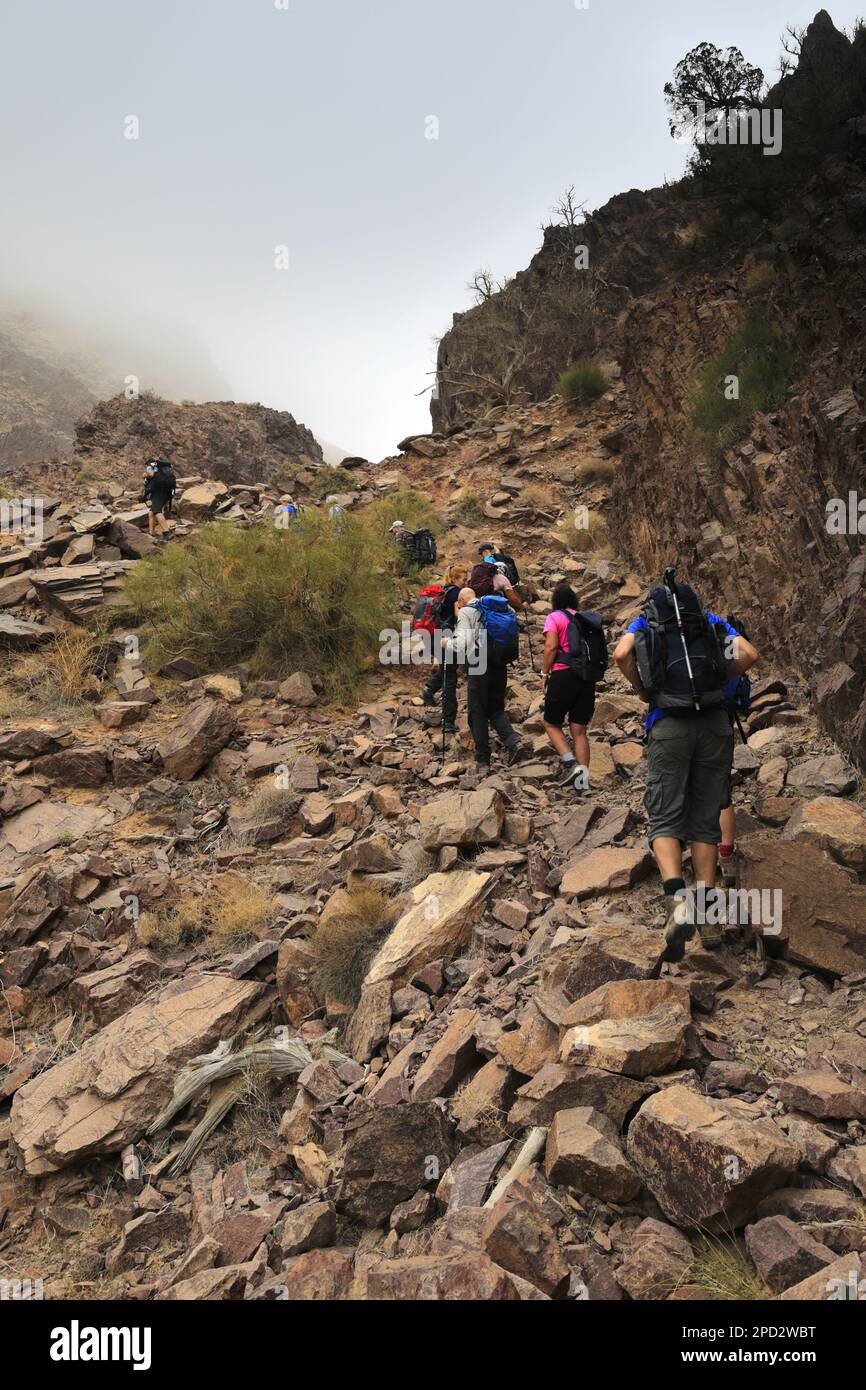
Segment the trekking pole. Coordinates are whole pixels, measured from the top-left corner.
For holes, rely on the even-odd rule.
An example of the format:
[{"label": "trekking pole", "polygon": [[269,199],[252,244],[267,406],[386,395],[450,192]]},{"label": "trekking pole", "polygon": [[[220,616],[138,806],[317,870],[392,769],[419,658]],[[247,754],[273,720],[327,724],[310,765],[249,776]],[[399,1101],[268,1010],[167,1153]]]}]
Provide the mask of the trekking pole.
[{"label": "trekking pole", "polygon": [[684,630],[675,589],[674,578],[675,574],[674,567],[668,567],[664,573],[664,584],[672,603],[679,635],[682,644],[688,677],[696,712],[700,712],[700,700],[697,693]]},{"label": "trekking pole", "polygon": [[537,669],[535,664],[533,650],[531,640],[531,635],[529,619],[526,620],[526,632],[532,672],[537,674]]},{"label": "trekking pole", "polygon": [[741,736],[743,744],[748,744],[748,738],[741,721],[739,713],[735,711],[734,716],[736,724]]}]

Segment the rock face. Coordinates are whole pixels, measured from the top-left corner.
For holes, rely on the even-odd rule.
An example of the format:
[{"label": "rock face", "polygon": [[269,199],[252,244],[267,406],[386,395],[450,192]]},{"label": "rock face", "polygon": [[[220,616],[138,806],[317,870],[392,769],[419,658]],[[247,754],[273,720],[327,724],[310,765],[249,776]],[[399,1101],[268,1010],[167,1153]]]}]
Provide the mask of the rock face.
[{"label": "rock face", "polygon": [[228,742],[235,730],[235,720],[227,704],[217,699],[202,699],[194,704],[169,730],[156,749],[168,775],[180,781],[190,781]]},{"label": "rock face", "polygon": [[630,1126],[627,1145],[628,1157],[668,1218],[683,1227],[699,1227],[712,1232],[742,1225],[751,1218],[760,1199],[784,1184],[799,1162],[799,1151],[770,1120],[758,1118],[741,1102],[708,1099],[678,1084],[653,1095],[641,1108]]},{"label": "rock face", "polygon": [[421,809],[420,824],[420,837],[423,848],[428,851],[435,851],[446,846],[475,846],[495,844],[500,840],[505,814],[505,807],[501,794],[493,789],[483,788],[473,792],[450,794],[429,802]]},{"label": "rock face", "polygon": [[243,1025],[260,992],[260,986],[217,975],[189,975],[162,989],[108,1025],[73,1054],[23,1086],[15,1096],[11,1121],[12,1141],[29,1175],[47,1174],[88,1155],[114,1153],[140,1137],[171,1095],[177,1071],[192,1056],[210,1050],[221,1038],[231,1036]]},{"label": "rock face", "polygon": [[467,870],[430,875],[412,890],[413,905],[398,921],[372,962],[364,983],[367,987],[388,979],[403,984],[420,968],[443,955],[453,953],[465,936],[491,883],[491,874]]},{"label": "rock face", "polygon": [[98,473],[107,473],[120,461],[126,466],[129,479],[140,480],[147,457],[161,455],[170,458],[178,476],[197,474],[206,462],[210,476],[226,485],[266,481],[276,473],[287,487],[287,475],[323,464],[323,452],[311,432],[287,413],[252,404],[229,402],[190,403],[183,406],[144,396],[132,401],[120,396],[102,402],[77,422],[75,452]]}]

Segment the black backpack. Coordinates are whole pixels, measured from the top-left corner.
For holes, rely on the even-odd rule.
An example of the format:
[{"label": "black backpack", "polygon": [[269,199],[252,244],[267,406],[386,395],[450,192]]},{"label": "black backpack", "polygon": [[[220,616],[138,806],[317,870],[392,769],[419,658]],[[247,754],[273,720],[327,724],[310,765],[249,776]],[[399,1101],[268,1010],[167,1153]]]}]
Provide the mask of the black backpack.
[{"label": "black backpack", "polygon": [[437,548],[435,538],[429,529],[423,528],[414,533],[412,549],[414,559],[417,565],[422,568],[435,564],[437,559]]},{"label": "black backpack", "polygon": [[[653,589],[643,611],[647,626],[635,632],[635,653],[641,680],[655,707],[674,713],[700,712],[723,706],[725,685],[730,665],[725,652],[726,630],[723,625],[711,623],[697,595],[687,584],[676,584],[676,595],[685,637],[685,652],[678,628],[675,611],[664,585]],[[690,679],[686,658],[686,651],[692,668]]]},{"label": "black backpack", "polygon": [[507,577],[512,586],[518,585],[520,581],[519,573],[516,564],[511,556],[504,552],[497,552],[494,557],[496,561],[505,565]]},{"label": "black backpack", "polygon": [[573,614],[568,610],[561,610],[569,621],[566,633],[567,653],[561,646],[555,661],[565,664],[581,681],[596,684],[603,678],[609,661],[607,644],[604,633],[602,615],[596,612],[584,611]]},{"label": "black backpack", "polygon": [[458,585],[445,586],[445,593],[433,604],[433,617],[437,628],[449,630],[453,630],[456,621],[455,606],[460,590]]}]

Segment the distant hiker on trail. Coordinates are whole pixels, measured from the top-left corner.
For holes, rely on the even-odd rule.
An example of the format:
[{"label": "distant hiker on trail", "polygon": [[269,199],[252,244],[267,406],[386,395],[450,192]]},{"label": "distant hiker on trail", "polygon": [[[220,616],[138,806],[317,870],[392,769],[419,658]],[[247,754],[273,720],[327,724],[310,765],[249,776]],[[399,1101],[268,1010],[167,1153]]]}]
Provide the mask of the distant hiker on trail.
[{"label": "distant hiker on trail", "polygon": [[523,747],[505,712],[507,688],[508,664],[517,658],[517,619],[503,598],[491,595],[478,598],[471,587],[460,590],[455,607],[457,615],[454,643],[459,655],[466,660],[468,718],[475,749],[476,764],[482,773],[489,771],[491,759],[489,725],[493,727],[505,747],[505,761],[510,766],[523,754]]},{"label": "distant hiker on trail", "polygon": [[704,608],[689,585],[675,582],[673,569],[668,569],[663,584],[652,589],[642,615],[632,622],[615,650],[614,659],[639,696],[650,705],[646,721],[648,773],[644,800],[649,817],[649,841],[658,865],[668,903],[663,960],[682,961],[686,945],[699,924],[702,942],[708,949],[722,942],[719,926],[694,922],[694,909],[686,895],[683,874],[683,847],[689,843],[697,889],[715,890],[721,811],[729,804],[733,745],[732,725],[724,706],[726,683],[749,670],[759,658],[756,649],[730,624]]},{"label": "distant hiker on trail", "polygon": [[150,506],[148,525],[150,535],[165,535],[170,529],[165,518],[166,512],[170,509],[177,482],[176,477],[169,462],[164,459],[153,460],[155,464],[154,472],[146,480],[146,498]]},{"label": "distant hiker on trail", "polygon": [[402,520],[395,520],[389,528],[399,548],[399,558],[396,571],[404,576],[411,572],[435,564],[437,556],[437,548],[435,540],[431,532],[424,527],[416,532],[408,531]]},{"label": "distant hiker on trail", "polygon": [[[587,731],[595,707],[597,682],[603,678],[608,662],[607,648],[600,613],[580,613],[578,599],[567,581],[555,585],[551,597],[551,612],[544,625],[544,650],[542,664],[543,717],[548,738],[560,757],[559,784],[580,791],[589,791],[590,746]],[[571,744],[563,732],[562,724],[568,718]]]},{"label": "distant hiker on trail", "polygon": [[465,570],[459,567],[451,567],[446,573],[440,593],[431,605],[429,621],[432,625],[427,630],[434,636],[439,632],[441,644],[441,659],[435,663],[433,672],[421,692],[421,697],[425,705],[434,707],[436,694],[442,691],[442,727],[445,734],[457,734],[457,686],[458,666],[453,649],[446,640],[441,641],[442,634],[453,633],[457,620],[456,605],[465,577]]},{"label": "distant hiker on trail", "polygon": [[507,567],[504,561],[497,561],[490,552],[484,559],[474,566],[469,578],[469,586],[474,589],[478,598],[500,593],[508,601],[512,608],[519,610],[524,607],[524,601],[516,592],[508,575]]},{"label": "distant hiker on trail", "polygon": [[495,563],[505,565],[506,573],[512,587],[520,585],[520,576],[515,562],[511,556],[504,552],[500,542],[492,541],[483,544],[480,548],[479,553],[483,561],[491,555]]},{"label": "distant hiker on trail", "polygon": [[279,529],[285,529],[299,518],[299,508],[290,494],[281,496],[274,510],[275,524]]}]

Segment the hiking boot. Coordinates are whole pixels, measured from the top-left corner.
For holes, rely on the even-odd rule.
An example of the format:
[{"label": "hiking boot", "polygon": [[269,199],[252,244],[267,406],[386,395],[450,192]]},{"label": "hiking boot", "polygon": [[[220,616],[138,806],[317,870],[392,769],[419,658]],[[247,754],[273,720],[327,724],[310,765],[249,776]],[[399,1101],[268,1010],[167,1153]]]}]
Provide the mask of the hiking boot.
[{"label": "hiking boot", "polygon": [[663,960],[672,963],[676,963],[682,960],[685,954],[685,943],[694,936],[696,928],[691,918],[691,911],[688,901],[674,896],[668,909],[664,932],[666,946],[662,956]]},{"label": "hiking boot", "polygon": [[557,785],[564,787],[569,785],[574,779],[580,765],[574,760],[569,762],[561,764],[556,776],[556,781]]},{"label": "hiking boot", "polygon": [[698,925],[698,932],[700,937],[701,945],[708,950],[715,950],[722,946],[724,941],[723,935],[719,925],[704,922]]},{"label": "hiking boot", "polygon": [[448,735],[454,735],[460,733],[457,725],[453,723],[445,723],[443,726],[443,732]]},{"label": "hiking boot", "polygon": [[726,860],[719,858],[718,871],[719,883],[722,888],[729,889],[736,888],[737,876],[736,859],[734,855]]},{"label": "hiking boot", "polygon": [[504,751],[504,758],[507,765],[511,766],[520,761],[525,755],[527,751],[526,747],[520,743],[506,747]]},{"label": "hiking boot", "polygon": [[420,696],[424,705],[428,707],[435,707],[435,697],[425,686],[420,693]]}]

